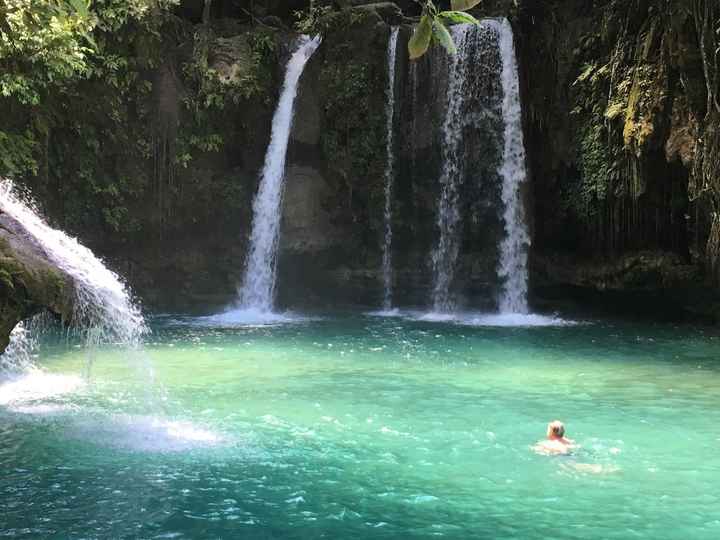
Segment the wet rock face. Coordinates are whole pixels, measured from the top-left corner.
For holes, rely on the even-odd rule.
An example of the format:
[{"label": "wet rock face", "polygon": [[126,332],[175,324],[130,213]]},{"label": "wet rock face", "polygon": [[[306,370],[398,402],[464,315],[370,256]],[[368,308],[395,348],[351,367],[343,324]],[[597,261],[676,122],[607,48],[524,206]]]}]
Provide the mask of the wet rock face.
[{"label": "wet rock face", "polygon": [[[575,0],[485,0],[472,12],[478,17],[509,16],[518,48],[530,176],[528,206],[533,226],[533,252],[564,264],[571,274],[589,258],[606,262],[644,248],[676,255],[684,263],[700,261],[710,224],[708,201],[691,206],[687,195],[700,139],[719,146],[711,125],[703,125],[704,81],[691,26],[648,7],[661,1],[580,3]],[[394,258],[398,302],[425,305],[432,282],[430,255],[436,242],[447,58],[439,46],[414,64],[403,54],[419,9],[415,1],[376,2],[364,0],[316,0],[315,6],[335,7],[323,44],[308,64],[300,85],[289,152],[280,250],[278,291],[281,303],[292,304],[363,301],[377,305],[381,295],[380,268],[384,202],[386,53],[390,26],[401,24],[396,71],[396,177],[393,214]],[[197,91],[187,73],[188,61],[200,52],[193,39],[206,2],[189,0],[180,4],[186,36],[176,43],[168,31],[168,51],[152,79],[154,101],[146,106],[157,120],[161,152],[136,168],[151,171],[166,162],[168,171],[143,178],[141,203],[129,205],[129,217],[141,224],[137,236],[116,243],[116,235],[85,223],[75,231],[126,277],[148,306],[174,310],[231,302],[241,278],[252,216],[252,205],[290,44],[293,12],[308,8],[308,0],[213,0],[205,71],[199,81],[212,84],[203,99],[224,97],[223,109],[204,112],[193,121],[192,100]],[[463,239],[456,284],[475,307],[494,295],[498,240],[503,232],[490,142],[469,129],[465,139],[472,158],[468,174],[491,180],[463,185]],[[648,287],[660,283],[637,265],[620,266],[608,277],[579,269],[582,281],[554,270],[536,274],[539,285],[553,280],[591,289],[631,287],[646,275]],[[122,154],[109,152],[101,158],[110,178],[119,178],[116,165],[125,163]],[[261,89],[252,100],[226,98],[249,80]],[[50,190],[41,196],[55,219],[65,219]],[[494,91],[491,77],[473,99]],[[704,177],[715,177],[712,161],[705,160]],[[192,158],[179,167],[171,158],[185,153]],[[75,203],[89,208],[93,201],[81,194]],[[665,257],[652,266],[678,266]],[[252,25],[246,11],[253,7],[258,20]],[[602,69],[612,60],[618,66],[614,71]],[[68,143],[63,155],[75,155]],[[268,17],[282,22],[268,27]]]},{"label": "wet rock face", "polygon": [[578,258],[615,255],[642,250],[670,251],[702,265],[709,225],[708,204],[691,194],[699,138],[704,122],[702,69],[695,30],[685,1],[610,2],[598,3],[590,9],[580,2],[557,0],[545,4],[521,1],[516,21],[525,91],[526,128],[533,181],[534,249],[546,252],[573,252]]},{"label": "wet rock face", "polygon": [[697,283],[699,276],[698,268],[689,264],[675,253],[648,251],[621,256],[613,260],[599,260],[579,263],[566,256],[544,257],[540,255],[532,259],[537,286],[564,284],[562,285],[606,291],[648,292],[684,288]]},{"label": "wet rock face", "polygon": [[286,170],[286,184],[282,225],[281,249],[295,254],[305,254],[309,257],[320,251],[334,248],[352,239],[344,235],[342,230],[333,227],[331,206],[332,192],[328,183],[319,170],[309,166],[293,165]]},{"label": "wet rock face", "polygon": [[71,319],[74,291],[72,279],[54,266],[41,249],[15,220],[6,214],[0,213],[0,352],[4,351],[8,344],[10,333],[19,322],[29,318],[42,311],[47,310],[66,320]]},{"label": "wet rock face", "polygon": [[[308,64],[300,84],[289,151],[280,249],[278,292],[280,303],[294,305],[339,303],[377,306],[382,297],[381,250],[384,228],[385,108],[387,76],[387,45],[391,26],[376,11],[377,3],[364,3],[369,10],[354,8],[338,14],[320,49]],[[431,255],[438,238],[437,209],[440,192],[442,129],[446,106],[448,55],[437,47],[421,60],[410,64],[404,52],[413,27],[403,26],[399,35],[395,93],[395,179],[393,197],[393,265],[396,276],[395,299],[403,304],[427,305],[433,281]],[[462,248],[455,288],[475,306],[493,307],[496,286],[497,246],[503,230],[499,212],[498,141],[502,128],[498,110],[496,114],[469,116],[463,132],[467,166],[461,190]],[[468,109],[485,109],[498,104],[499,79],[484,76],[491,68],[477,70],[478,81],[469,81]],[[485,50],[477,62],[498,64],[497,54]]]}]

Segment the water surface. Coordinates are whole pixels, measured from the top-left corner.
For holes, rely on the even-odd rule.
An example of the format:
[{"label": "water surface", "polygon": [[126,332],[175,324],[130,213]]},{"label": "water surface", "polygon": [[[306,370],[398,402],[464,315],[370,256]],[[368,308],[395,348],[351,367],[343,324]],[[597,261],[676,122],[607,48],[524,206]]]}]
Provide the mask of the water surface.
[{"label": "water surface", "polygon": [[[215,326],[212,321],[175,318],[157,319],[147,350],[152,370],[143,361],[112,350],[95,352],[90,377],[85,379],[87,351],[67,343],[44,344],[36,361],[43,369],[0,383],[0,535],[12,538],[566,538],[714,539],[720,537],[720,368],[717,336],[700,329],[598,322],[571,326],[513,328],[349,315],[248,328]],[[539,457],[529,449],[555,417],[567,422],[568,434],[583,446],[574,457]]]}]

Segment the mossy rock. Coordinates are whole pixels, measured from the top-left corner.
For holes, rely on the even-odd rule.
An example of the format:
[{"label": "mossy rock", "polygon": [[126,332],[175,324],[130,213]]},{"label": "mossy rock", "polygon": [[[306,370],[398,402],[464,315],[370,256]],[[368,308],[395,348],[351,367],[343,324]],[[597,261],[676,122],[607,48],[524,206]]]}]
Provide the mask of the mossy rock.
[{"label": "mossy rock", "polygon": [[43,251],[15,220],[6,214],[0,213],[0,352],[4,351],[8,344],[10,333],[19,322],[46,310],[51,312],[65,320],[70,320],[72,316],[74,288],[72,279],[53,264]]}]

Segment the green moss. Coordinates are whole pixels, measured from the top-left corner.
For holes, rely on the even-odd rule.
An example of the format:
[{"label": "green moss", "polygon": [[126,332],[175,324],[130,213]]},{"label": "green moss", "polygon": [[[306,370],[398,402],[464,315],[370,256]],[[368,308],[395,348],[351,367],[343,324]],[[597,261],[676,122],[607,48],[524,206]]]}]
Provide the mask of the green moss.
[{"label": "green moss", "polygon": [[16,248],[11,247],[6,238],[0,236],[0,352],[7,346],[9,334],[17,323],[47,309],[63,317],[69,317],[72,311],[73,295],[73,286],[61,273],[40,255],[34,253],[32,249],[27,249],[21,241]]},{"label": "green moss", "polygon": [[355,187],[351,188],[360,191],[382,176],[385,136],[384,99],[386,79],[384,59],[386,39],[384,32],[378,32],[370,10],[348,9],[330,14],[332,31],[326,38],[324,60],[319,77],[319,86],[322,90],[324,107],[321,137],[321,147],[328,166]]},{"label": "green moss", "polygon": [[185,107],[197,115],[206,110],[217,109],[221,110],[230,104],[239,104],[251,99],[271,95],[273,79],[272,73],[277,59],[277,46],[275,32],[261,27],[250,29],[245,33],[228,38],[216,37],[210,27],[204,27],[194,32],[194,44],[192,54],[182,67],[188,93],[185,97]]},{"label": "green moss", "polygon": [[15,290],[12,274],[5,268],[0,267],[0,284],[7,289],[11,291]]},{"label": "green moss", "polygon": [[346,63],[326,65],[321,74],[321,83],[327,90],[328,99],[325,105],[325,124],[321,140],[324,153],[331,165],[348,174],[361,177],[370,175],[373,171],[378,154],[382,149],[383,134],[381,118],[373,109],[370,94],[375,83],[371,69],[368,65],[351,62]]}]

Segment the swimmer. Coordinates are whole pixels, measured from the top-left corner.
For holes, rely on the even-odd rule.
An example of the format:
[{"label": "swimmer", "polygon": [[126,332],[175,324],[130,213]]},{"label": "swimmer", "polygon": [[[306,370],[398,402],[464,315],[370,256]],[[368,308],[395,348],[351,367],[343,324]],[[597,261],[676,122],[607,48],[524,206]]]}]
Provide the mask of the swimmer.
[{"label": "swimmer", "polygon": [[532,448],[536,453],[544,455],[566,455],[576,448],[575,441],[565,437],[565,428],[562,422],[556,420],[548,424],[547,433],[547,439],[537,442]]}]

